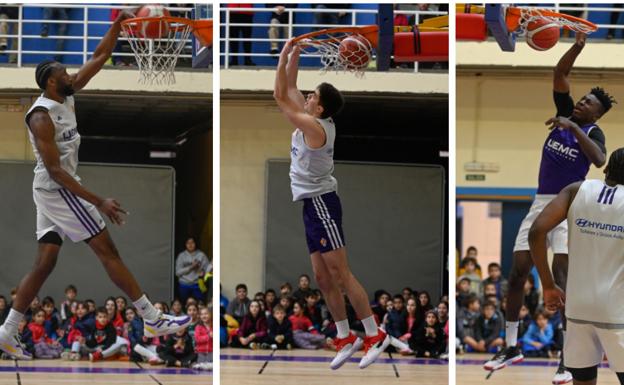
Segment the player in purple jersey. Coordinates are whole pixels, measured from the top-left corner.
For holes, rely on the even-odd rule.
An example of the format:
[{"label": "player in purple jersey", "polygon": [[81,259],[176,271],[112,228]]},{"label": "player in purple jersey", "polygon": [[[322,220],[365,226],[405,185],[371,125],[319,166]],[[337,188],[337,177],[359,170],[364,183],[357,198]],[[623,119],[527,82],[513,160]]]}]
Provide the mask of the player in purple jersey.
[{"label": "player in purple jersey", "polygon": [[[591,164],[601,168],[606,160],[605,136],[596,123],[611,107],[615,101],[600,87],[593,88],[575,104],[570,95],[569,75],[575,61],[585,46],[586,35],[579,33],[573,46],[562,56],[554,70],[553,93],[554,101],[557,109],[555,118],[550,119],[545,123],[550,126],[550,132],[543,146],[539,175],[537,194],[529,212],[521,224],[514,248],[512,268],[510,274],[506,318],[506,347],[484,364],[484,369],[491,371],[501,369],[508,365],[522,361],[523,355],[517,346],[518,318],[524,297],[523,291],[524,285],[533,266],[528,241],[528,233],[532,223],[546,205],[566,186],[572,183],[584,180]],[[553,271],[557,285],[565,287],[568,263],[567,238],[567,223],[564,221],[549,233],[549,244],[554,254]],[[552,384],[562,384],[572,381],[572,375],[564,368],[562,359]]]}]

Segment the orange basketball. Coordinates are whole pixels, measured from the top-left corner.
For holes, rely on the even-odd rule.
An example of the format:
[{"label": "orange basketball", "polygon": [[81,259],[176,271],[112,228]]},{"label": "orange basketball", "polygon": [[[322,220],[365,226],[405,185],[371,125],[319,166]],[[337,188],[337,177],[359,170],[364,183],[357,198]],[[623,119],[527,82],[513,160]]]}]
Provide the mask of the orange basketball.
[{"label": "orange basketball", "polygon": [[[138,24],[138,32],[139,36],[152,39],[161,38],[167,36],[169,32],[169,23],[162,21],[151,21]],[[170,12],[161,5],[153,4],[143,6],[136,12],[136,17],[153,17],[170,16]]]},{"label": "orange basketball", "polygon": [[352,35],[354,36],[349,36],[342,40],[339,46],[339,54],[343,62],[347,63],[350,68],[365,68],[370,59],[370,44],[367,39],[359,35]]},{"label": "orange basketball", "polygon": [[558,42],[560,35],[560,25],[546,19],[537,19],[537,20],[529,22],[527,26],[527,30],[526,39],[529,46],[534,49],[540,51],[544,51],[550,49]]}]

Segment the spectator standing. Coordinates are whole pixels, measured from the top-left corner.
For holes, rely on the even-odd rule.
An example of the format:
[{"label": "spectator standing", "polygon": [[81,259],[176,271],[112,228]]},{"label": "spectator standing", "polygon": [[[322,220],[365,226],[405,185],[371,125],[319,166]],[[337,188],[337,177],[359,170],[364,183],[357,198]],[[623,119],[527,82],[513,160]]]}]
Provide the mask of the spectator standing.
[{"label": "spectator standing", "polygon": [[[610,15],[610,24],[613,25],[618,25],[618,22],[622,12],[617,11],[615,12],[611,12]],[[610,40],[616,37],[616,29],[611,27],[608,31],[607,37],[605,37],[609,40]],[[624,7],[624,4],[620,3],[614,3],[610,5],[612,8],[616,8],[620,9]]]},{"label": "spectator standing", "polygon": [[[7,5],[0,7],[0,35],[5,35],[16,34],[18,14],[18,6],[9,6]],[[11,38],[11,44],[9,48],[9,39],[6,37],[0,37],[0,53],[10,48],[12,50],[17,50],[17,38]],[[17,53],[10,53],[7,61],[11,64],[17,63]],[[7,20],[13,20],[10,22]]]},{"label": "spectator standing", "polygon": [[[45,7],[43,10],[43,20],[67,21],[69,18],[69,8],[55,7]],[[67,33],[67,23],[55,23],[57,26],[57,36],[65,37]],[[61,38],[57,39],[55,51],[60,52],[64,51],[65,39]],[[50,29],[49,23],[43,23],[42,28],[40,33],[41,37],[48,37]],[[54,61],[62,62],[63,55],[59,54],[54,55]]]},{"label": "spectator standing", "polygon": [[[252,26],[248,25],[232,25],[235,24],[253,24],[253,11],[235,10],[239,8],[252,8],[254,4],[248,3],[228,3],[226,7],[230,9],[230,25],[229,29],[230,47],[230,65],[236,65],[255,66],[255,64],[248,55],[232,55],[239,53],[239,45],[240,41],[231,40],[241,37],[244,39],[250,39],[252,36]],[[243,52],[247,54],[251,53],[252,42],[248,40],[242,42],[243,48]]]},{"label": "spectator standing", "polygon": [[[343,11],[339,12],[333,11],[335,12],[316,12],[314,15],[315,24],[321,25],[317,29],[324,29],[341,24],[345,24],[347,17],[347,13]],[[324,4],[313,4],[313,7],[320,10],[324,9],[328,10],[347,9],[351,9],[351,4],[329,3]]]},{"label": "spectator standing", "polygon": [[193,297],[197,300],[202,300],[203,296],[198,283],[199,279],[203,278],[204,274],[213,269],[207,257],[202,251],[198,250],[195,238],[189,237],[185,244],[185,250],[178,255],[176,262],[176,275],[179,281],[179,295],[180,299],[184,304],[189,297]]},{"label": "spectator standing", "polygon": [[227,314],[231,315],[240,323],[243,319],[248,313],[249,307],[251,300],[247,296],[248,289],[246,285],[241,283],[236,286],[236,296],[229,304],[227,308]]},{"label": "spectator standing", "polygon": [[[283,4],[267,4],[267,7],[273,7],[274,9],[271,15],[270,23],[271,25],[268,30],[268,35],[271,40],[270,45],[270,53],[273,55],[277,55],[280,51],[278,39],[284,39],[286,35],[289,14],[285,9],[293,5]],[[294,23],[294,16],[293,21]]]}]

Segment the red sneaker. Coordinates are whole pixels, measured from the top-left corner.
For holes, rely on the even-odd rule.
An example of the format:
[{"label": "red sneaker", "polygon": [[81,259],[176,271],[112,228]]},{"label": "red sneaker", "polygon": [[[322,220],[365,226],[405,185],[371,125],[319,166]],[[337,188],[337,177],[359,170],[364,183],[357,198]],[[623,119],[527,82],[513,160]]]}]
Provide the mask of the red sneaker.
[{"label": "red sneaker", "polygon": [[372,337],[366,336],[364,340],[364,344],[365,354],[361,360],[359,364],[360,369],[364,369],[371,364],[383,353],[390,343],[390,337],[382,330],[378,328],[378,334]]},{"label": "red sneaker", "polygon": [[91,362],[102,360],[103,358],[101,351],[100,352],[99,350],[89,354],[89,358]]},{"label": "red sneaker", "polygon": [[362,339],[358,338],[351,332],[348,337],[344,338],[334,338],[333,343],[336,348],[337,352],[336,357],[332,361],[330,365],[331,369],[335,370],[339,368],[356,352],[361,349],[363,343]]}]

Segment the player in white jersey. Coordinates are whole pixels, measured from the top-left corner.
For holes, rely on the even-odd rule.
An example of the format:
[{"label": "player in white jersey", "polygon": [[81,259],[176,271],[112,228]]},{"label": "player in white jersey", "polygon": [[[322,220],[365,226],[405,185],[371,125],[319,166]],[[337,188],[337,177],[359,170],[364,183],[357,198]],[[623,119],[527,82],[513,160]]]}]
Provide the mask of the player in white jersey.
[{"label": "player in white jersey", "polygon": [[0,349],[15,359],[32,359],[22,345],[17,333],[18,325],[31,302],[54,268],[65,234],[74,242],[85,241],[97,255],[113,282],[130,297],[144,320],[145,334],[150,337],[172,333],[189,325],[191,321],[190,316],[174,317],[160,313],[143,293],[135,279],[122,261],[99,212],[105,214],[113,224],[123,225],[122,214],[126,214],[117,201],[110,198],[104,199],[82,186],[76,173],[80,140],[75,115],[73,93],[85,87],[92,77],[96,75],[111,55],[119,36],[121,21],[134,16],[127,12],[121,12],[95,50],[91,59],[83,65],[77,73],[70,75],[62,64],[55,61],[44,61],[37,66],[35,75],[37,85],[44,91],[28,112],[25,118],[36,160],[33,195],[37,211],[37,226],[38,254],[33,268],[20,282],[12,308],[5,322],[0,328]]},{"label": "player in white jersey", "polygon": [[[618,376],[620,383],[624,385],[624,147],[612,152],[605,170],[605,181],[588,180],[571,184],[563,189],[544,209],[532,225],[529,235],[530,250],[544,289],[544,303],[550,309],[564,308],[567,319],[567,334],[564,344],[564,364],[572,374],[575,385],[596,385],[598,367],[606,353],[609,362],[609,366]],[[556,284],[548,265],[547,254],[547,234],[566,218],[568,225],[568,254],[569,262],[567,282],[565,292]]]},{"label": "player in white jersey", "polygon": [[[349,268],[342,228],[342,211],[340,201],[336,193],[337,183],[333,175],[333,151],[336,132],[332,117],[341,110],[344,100],[338,89],[324,82],[306,97],[297,89],[298,68],[300,49],[290,41],[283,46],[276,72],[274,97],[284,115],[296,128],[292,136],[290,177],[293,200],[304,202],[303,212],[307,243],[316,280],[323,294],[337,327],[337,336],[334,340],[338,353],[329,366],[333,369],[338,369],[357,351],[364,345],[365,353],[358,367],[364,368],[373,363],[390,343],[390,338],[376,323],[366,292]],[[348,297],[364,327],[366,335],[363,341],[350,331],[343,291]]]}]

